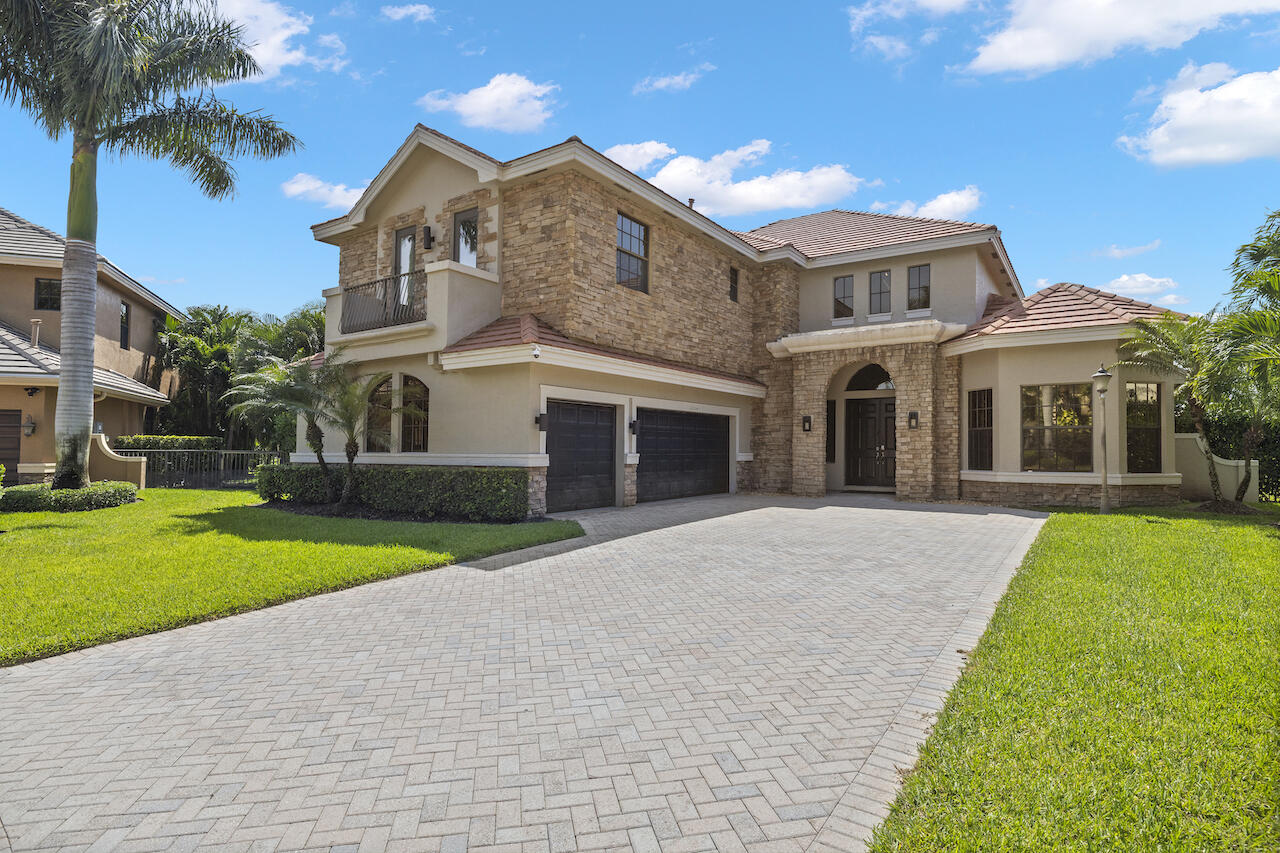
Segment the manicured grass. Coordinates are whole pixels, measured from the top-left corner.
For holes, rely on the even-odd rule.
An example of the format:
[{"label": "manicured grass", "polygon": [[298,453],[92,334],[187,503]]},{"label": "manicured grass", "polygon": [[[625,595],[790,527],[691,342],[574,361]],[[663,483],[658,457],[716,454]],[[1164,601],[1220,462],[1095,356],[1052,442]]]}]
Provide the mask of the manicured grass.
[{"label": "manicured grass", "polygon": [[949,700],[886,822],[876,833],[873,851],[1114,850],[1276,850],[1280,770],[1277,748],[1280,697],[1280,517],[1273,506],[1260,518],[1205,516],[1183,510],[1125,511],[1106,517],[1076,512],[1057,513],[1047,521]]},{"label": "manicured grass", "polygon": [[0,631],[0,666],[257,608],[326,591],[582,534],[576,522],[554,521],[511,525],[392,522],[303,516],[253,505],[261,501],[249,492],[148,489],[139,503],[82,513],[0,513]]}]

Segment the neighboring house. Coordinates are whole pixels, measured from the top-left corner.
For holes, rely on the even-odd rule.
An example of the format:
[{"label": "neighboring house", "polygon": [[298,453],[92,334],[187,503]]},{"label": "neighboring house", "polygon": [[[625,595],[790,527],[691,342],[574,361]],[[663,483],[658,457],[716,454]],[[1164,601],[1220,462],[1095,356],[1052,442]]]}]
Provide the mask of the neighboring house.
[{"label": "neighboring house", "polygon": [[[837,210],[782,220],[745,233],[729,231],[576,139],[503,163],[419,124],[347,215],[313,226],[316,239],[339,247],[339,284],[327,290],[327,347],[342,345],[363,372],[389,371],[393,377],[371,398],[362,463],[527,467],[534,510],[562,510],[745,489],[815,495],[848,488],[887,491],[906,498],[1048,503],[1093,502],[1100,487],[1100,402],[1089,383],[1098,365],[1115,363],[1117,342],[1135,318],[1160,314],[1153,306],[1076,285],[1054,285],[1025,298],[997,228],[989,225]],[[1179,492],[1173,449],[1173,378],[1117,369],[1106,408],[1110,480],[1118,503],[1169,501]],[[339,437],[327,435],[325,450],[342,459]]]},{"label": "neighboring house", "polygon": [[[61,306],[60,280],[64,237],[0,208],[0,463],[6,466],[5,483],[41,480],[51,475],[54,467],[54,419],[58,386]],[[169,396],[149,384],[155,371],[157,325],[168,315],[183,317],[181,313],[99,255],[95,352],[95,430],[110,437],[143,432],[146,409],[168,403]]]}]

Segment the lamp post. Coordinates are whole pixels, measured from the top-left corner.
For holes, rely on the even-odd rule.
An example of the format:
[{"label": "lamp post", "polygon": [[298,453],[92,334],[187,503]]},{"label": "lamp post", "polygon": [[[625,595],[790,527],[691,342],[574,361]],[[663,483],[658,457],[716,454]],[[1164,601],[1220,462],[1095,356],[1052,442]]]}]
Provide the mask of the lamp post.
[{"label": "lamp post", "polygon": [[1100,403],[1101,439],[1101,469],[1100,514],[1108,514],[1111,508],[1108,478],[1108,463],[1106,437],[1106,420],[1105,399],[1112,374],[1106,370],[1105,365],[1100,365],[1100,369],[1091,376],[1098,394]]}]

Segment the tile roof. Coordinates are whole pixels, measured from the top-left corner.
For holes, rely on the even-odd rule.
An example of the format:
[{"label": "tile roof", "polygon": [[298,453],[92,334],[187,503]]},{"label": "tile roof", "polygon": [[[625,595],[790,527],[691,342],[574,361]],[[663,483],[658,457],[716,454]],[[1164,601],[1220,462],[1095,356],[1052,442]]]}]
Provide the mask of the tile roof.
[{"label": "tile roof", "polygon": [[777,221],[746,232],[735,232],[758,250],[765,251],[790,243],[805,256],[811,258],[896,245],[944,237],[997,231],[994,225],[938,219],[932,219],[836,209]]},{"label": "tile roof", "polygon": [[[46,384],[49,378],[57,379],[60,369],[60,355],[57,349],[43,343],[36,347],[32,346],[29,332],[25,333],[0,322],[0,377],[7,380],[28,381],[34,384]],[[151,405],[164,405],[170,400],[161,392],[115,371],[95,366],[94,371],[94,390],[118,396],[144,400]]]},{"label": "tile roof", "polygon": [[993,335],[1127,324],[1142,318],[1156,318],[1167,314],[1182,315],[1148,303],[1074,283],[1058,283],[1042,289],[1021,300],[991,296],[981,319],[953,341]]},{"label": "tile roof", "polygon": [[524,344],[557,347],[702,375],[728,379],[764,386],[756,380],[736,374],[699,368],[673,361],[646,356],[632,352],[604,347],[567,337],[532,314],[526,314],[503,317],[472,333],[444,349],[442,353],[454,353]]}]

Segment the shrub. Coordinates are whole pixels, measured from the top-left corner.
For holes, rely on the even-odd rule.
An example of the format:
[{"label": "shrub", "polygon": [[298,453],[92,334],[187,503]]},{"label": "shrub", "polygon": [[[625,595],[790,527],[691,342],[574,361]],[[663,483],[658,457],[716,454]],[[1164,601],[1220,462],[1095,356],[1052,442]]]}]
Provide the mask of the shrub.
[{"label": "shrub", "polygon": [[130,436],[117,436],[112,443],[114,450],[223,450],[224,439],[216,436],[135,435]]},{"label": "shrub", "polygon": [[[528,471],[518,468],[475,468],[432,466],[377,466],[356,466],[355,503],[382,512],[408,514],[428,519],[517,522],[528,516]],[[307,504],[327,503],[328,492],[318,465],[263,465],[257,469],[258,492],[266,500],[289,500]],[[333,468],[334,490],[339,494],[345,482],[346,468]]]},{"label": "shrub", "polygon": [[4,490],[3,483],[5,475],[6,469],[4,465],[0,463],[0,496],[2,496]]},{"label": "shrub", "polygon": [[37,484],[8,487],[0,495],[0,512],[76,512],[114,507],[137,501],[137,487],[131,483],[112,481],[101,481],[80,489],[52,490],[48,484]]}]

